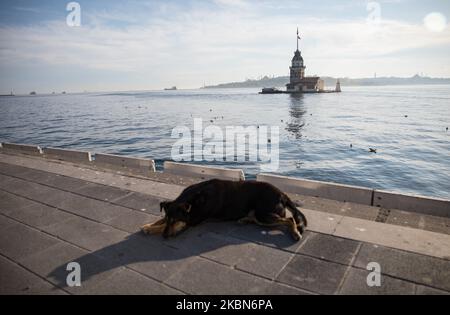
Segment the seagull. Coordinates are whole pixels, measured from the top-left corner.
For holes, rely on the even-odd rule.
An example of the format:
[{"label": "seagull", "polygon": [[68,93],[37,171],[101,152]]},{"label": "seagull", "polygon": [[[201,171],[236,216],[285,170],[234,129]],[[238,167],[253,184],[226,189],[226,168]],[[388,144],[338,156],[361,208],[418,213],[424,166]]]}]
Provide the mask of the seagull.
[{"label": "seagull", "polygon": [[369,152],[373,153],[377,153],[377,150],[372,148],[369,148]]}]

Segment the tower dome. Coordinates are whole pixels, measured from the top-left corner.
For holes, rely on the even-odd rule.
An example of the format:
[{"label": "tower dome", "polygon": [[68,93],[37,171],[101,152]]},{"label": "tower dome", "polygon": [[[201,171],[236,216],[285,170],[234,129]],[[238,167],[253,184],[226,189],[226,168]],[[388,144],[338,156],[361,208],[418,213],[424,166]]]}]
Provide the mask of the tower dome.
[{"label": "tower dome", "polygon": [[299,50],[296,50],[292,59],[292,66],[293,68],[302,67],[304,66],[304,61]]}]

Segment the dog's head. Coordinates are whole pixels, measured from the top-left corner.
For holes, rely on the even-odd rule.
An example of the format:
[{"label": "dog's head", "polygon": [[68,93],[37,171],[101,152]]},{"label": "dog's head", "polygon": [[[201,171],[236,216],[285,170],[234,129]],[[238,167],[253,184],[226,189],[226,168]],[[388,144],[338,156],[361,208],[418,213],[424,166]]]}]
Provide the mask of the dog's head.
[{"label": "dog's head", "polygon": [[182,231],[187,225],[188,219],[189,221],[189,216],[192,206],[191,204],[185,202],[165,201],[160,203],[160,207],[161,213],[164,209],[166,221],[166,226],[163,232],[163,237],[167,238],[175,235]]}]

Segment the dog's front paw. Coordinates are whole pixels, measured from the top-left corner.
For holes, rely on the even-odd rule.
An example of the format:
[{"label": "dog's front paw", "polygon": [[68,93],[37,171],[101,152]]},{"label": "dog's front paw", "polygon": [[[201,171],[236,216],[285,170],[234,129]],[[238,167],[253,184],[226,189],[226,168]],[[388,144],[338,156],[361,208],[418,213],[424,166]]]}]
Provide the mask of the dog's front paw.
[{"label": "dog's front paw", "polygon": [[147,224],[141,227],[141,231],[145,234],[150,234],[151,230],[151,224]]},{"label": "dog's front paw", "polygon": [[238,220],[239,225],[240,224],[247,224],[254,223],[254,220],[248,217],[245,217]]}]

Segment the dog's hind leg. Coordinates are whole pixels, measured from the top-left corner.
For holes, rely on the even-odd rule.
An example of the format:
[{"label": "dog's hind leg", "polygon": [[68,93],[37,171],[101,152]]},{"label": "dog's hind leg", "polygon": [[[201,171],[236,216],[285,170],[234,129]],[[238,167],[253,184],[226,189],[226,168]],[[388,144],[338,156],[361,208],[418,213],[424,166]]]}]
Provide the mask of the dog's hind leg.
[{"label": "dog's hind leg", "polygon": [[254,211],[250,211],[247,216],[242,218],[238,220],[238,223],[243,224],[257,223],[255,216]]},{"label": "dog's hind leg", "polygon": [[289,231],[294,239],[295,241],[299,241],[302,237],[301,233],[297,230],[297,225],[294,219],[290,217],[288,218],[280,217],[279,215],[275,214],[268,214],[259,217],[255,217],[255,223],[262,226],[271,227],[287,226]]},{"label": "dog's hind leg", "polygon": [[298,229],[299,229],[301,234],[304,230],[307,226],[307,220],[303,213],[302,213],[287,195],[285,195],[284,205],[292,214]]}]

